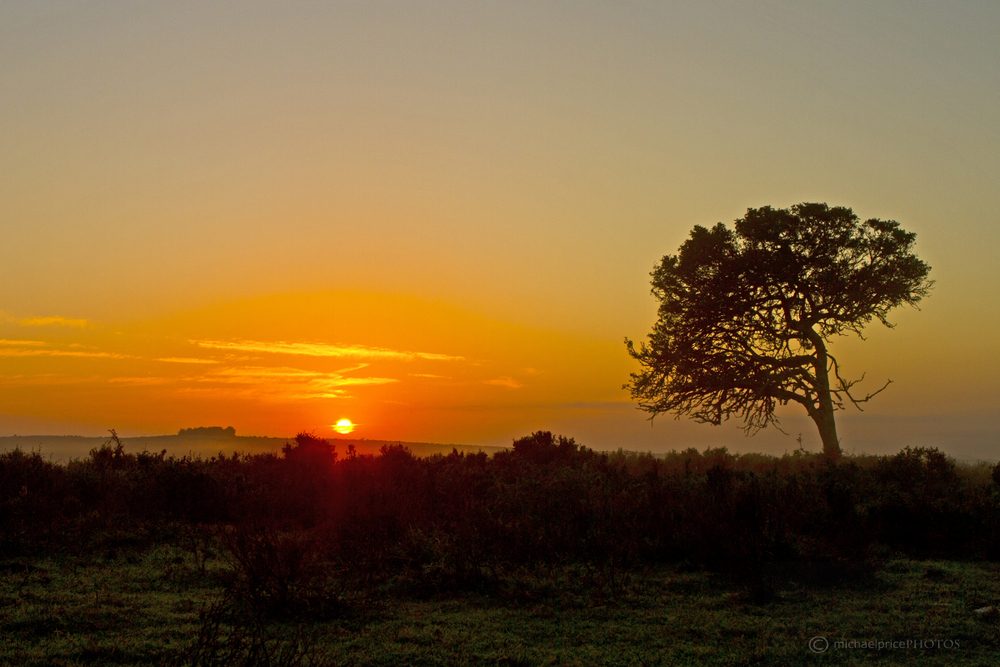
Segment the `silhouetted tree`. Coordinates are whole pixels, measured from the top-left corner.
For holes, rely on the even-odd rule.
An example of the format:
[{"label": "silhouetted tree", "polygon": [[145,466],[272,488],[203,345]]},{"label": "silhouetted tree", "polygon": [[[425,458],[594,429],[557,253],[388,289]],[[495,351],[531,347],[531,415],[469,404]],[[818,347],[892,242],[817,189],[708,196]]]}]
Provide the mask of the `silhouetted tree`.
[{"label": "silhouetted tree", "polygon": [[337,458],[336,446],[331,444],[326,440],[304,431],[297,434],[294,445],[288,441],[281,450],[286,460],[295,463],[300,463],[310,467],[317,468],[328,471]]},{"label": "silhouetted tree", "polygon": [[578,451],[579,447],[573,438],[567,438],[561,435],[557,436],[548,431],[539,431],[513,441],[513,450],[516,457],[538,464],[545,464],[554,461],[560,461],[564,463],[570,461]]},{"label": "silhouetted tree", "polygon": [[833,413],[848,401],[859,407],[889,385],[858,399],[850,392],[859,380],[845,380],[827,346],[831,337],[849,332],[858,333],[875,318],[888,327],[887,312],[902,304],[916,305],[930,291],[929,266],[912,252],[916,234],[901,229],[897,222],[872,219],[861,222],[851,209],[804,202],[789,209],[752,208],[731,230],[721,223],[709,230],[697,225],[677,255],[666,255],[652,273],[652,292],[659,301],[658,322],[638,350],[626,339],[629,354],[643,365],[626,386],[643,409],[655,415],[670,412],[717,425],[734,414],[742,418],[749,434],[777,421],[774,409],[791,401],[802,405],[818,427],[826,455],[834,459],[841,454]]}]

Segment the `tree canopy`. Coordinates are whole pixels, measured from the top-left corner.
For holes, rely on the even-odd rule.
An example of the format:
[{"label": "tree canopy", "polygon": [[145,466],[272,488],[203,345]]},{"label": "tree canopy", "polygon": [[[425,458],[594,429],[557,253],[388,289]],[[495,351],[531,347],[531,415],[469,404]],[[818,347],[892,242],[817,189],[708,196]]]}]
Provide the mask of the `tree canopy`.
[{"label": "tree canopy", "polygon": [[732,230],[720,223],[709,229],[697,225],[677,255],[665,255],[652,272],[652,292],[659,302],[658,319],[646,342],[637,347],[626,339],[629,354],[643,367],[625,386],[651,416],[666,413],[692,416],[696,421],[718,424],[732,416],[741,417],[749,434],[776,422],[775,407],[792,402],[802,405],[816,424],[828,457],[841,455],[833,414],[849,401],[858,407],[887,386],[859,398],[850,391],[860,380],[845,380],[828,346],[831,337],[852,333],[862,336],[862,329],[874,319],[889,327],[888,312],[903,304],[916,305],[930,291],[929,266],[913,253],[916,234],[903,230],[896,221],[872,219],[861,222],[851,209],[806,202],[787,209],[751,208]]}]

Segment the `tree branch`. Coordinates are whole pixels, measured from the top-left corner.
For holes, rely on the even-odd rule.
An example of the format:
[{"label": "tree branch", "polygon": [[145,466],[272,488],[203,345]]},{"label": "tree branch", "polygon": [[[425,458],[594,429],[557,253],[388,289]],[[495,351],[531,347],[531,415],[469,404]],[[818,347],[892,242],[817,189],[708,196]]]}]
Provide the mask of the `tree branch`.
[{"label": "tree branch", "polygon": [[850,389],[864,380],[866,375],[864,372],[860,379],[848,381],[843,379],[839,372],[839,366],[834,356],[827,354],[832,363],[832,369],[839,384],[839,389],[832,389],[830,393],[835,395],[839,398],[839,394],[843,393],[859,411],[864,411],[860,404],[866,403],[874,397],[883,391],[893,382],[890,378],[882,387],[875,391],[867,394],[864,398],[857,399],[851,394]]}]

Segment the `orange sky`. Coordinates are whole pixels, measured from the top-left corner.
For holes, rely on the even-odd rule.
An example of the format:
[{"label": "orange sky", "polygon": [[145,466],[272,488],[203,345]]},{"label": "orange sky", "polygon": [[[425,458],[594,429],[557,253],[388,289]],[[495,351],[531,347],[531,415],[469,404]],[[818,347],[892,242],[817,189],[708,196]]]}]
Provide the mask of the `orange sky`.
[{"label": "orange sky", "polygon": [[745,440],[734,424],[714,428],[660,418],[651,427],[621,388],[633,368],[621,341],[643,338],[656,316],[647,276],[659,257],[675,252],[693,225],[730,222],[750,207],[820,201],[853,207],[860,216],[894,219],[918,234],[917,253],[931,265],[936,287],[920,311],[900,311],[897,330],[871,329],[868,341],[836,341],[849,372],[895,383],[863,414],[843,414],[841,432],[847,450],[892,451],[906,444],[935,444],[962,458],[999,458],[996,250],[1000,173],[1000,11],[995,3],[804,6],[800,3],[511,3],[471,6],[442,3],[244,3],[238,8],[182,2],[165,5],[112,2],[94,6],[59,3],[8,3],[0,7],[0,425],[0,433],[160,434],[198,425],[234,425],[238,433],[286,436],[351,418],[360,437],[499,445],[539,428],[558,430],[596,448],[666,449],[723,444],[741,450],[792,450],[801,431],[807,448],[819,449],[813,426],[791,411],[785,429]]},{"label": "orange sky", "polygon": [[242,433],[287,434],[303,429],[326,433],[342,417],[354,421],[358,437],[462,442],[498,438],[508,440],[527,416],[534,419],[571,404],[623,402],[627,397],[620,387],[630,367],[618,343],[510,324],[423,299],[356,292],[325,292],[244,299],[146,321],[105,324],[63,321],[6,321],[0,354],[6,372],[0,390],[4,405],[26,415],[99,426],[93,415],[113,415],[122,432],[163,433],[177,430],[177,424],[226,422]]}]

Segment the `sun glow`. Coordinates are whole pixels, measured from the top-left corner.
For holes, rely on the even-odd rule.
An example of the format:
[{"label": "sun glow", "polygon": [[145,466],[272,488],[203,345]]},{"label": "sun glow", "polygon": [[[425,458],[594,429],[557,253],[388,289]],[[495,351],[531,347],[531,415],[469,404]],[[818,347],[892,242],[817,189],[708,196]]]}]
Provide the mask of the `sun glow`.
[{"label": "sun glow", "polygon": [[339,433],[344,434],[349,433],[353,431],[355,425],[351,421],[347,419],[340,419],[334,426],[333,424],[333,429]]}]

